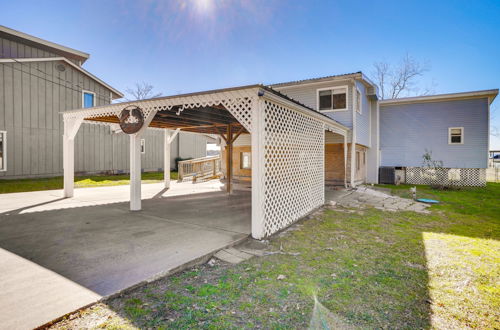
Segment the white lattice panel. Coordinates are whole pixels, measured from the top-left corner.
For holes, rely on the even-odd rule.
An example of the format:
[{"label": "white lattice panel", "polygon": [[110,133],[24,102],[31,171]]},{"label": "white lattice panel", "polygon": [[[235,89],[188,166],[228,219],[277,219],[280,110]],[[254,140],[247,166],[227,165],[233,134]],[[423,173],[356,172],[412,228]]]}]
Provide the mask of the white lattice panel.
[{"label": "white lattice panel", "polygon": [[440,184],[452,186],[484,186],[486,183],[486,169],[472,168],[460,169],[444,168],[430,169],[418,167],[407,167],[405,178],[407,184]]},{"label": "white lattice panel", "polygon": [[324,203],[324,124],[318,120],[273,102],[267,100],[263,101],[261,135],[262,133],[263,155],[261,190],[263,235],[268,236],[289,225]]},{"label": "white lattice panel", "polygon": [[118,116],[125,107],[131,105],[136,105],[142,109],[145,117],[154,111],[165,111],[170,110],[174,107],[179,107],[178,115],[185,109],[189,109],[219,105],[223,105],[245,128],[249,132],[251,132],[251,112],[253,103],[256,102],[258,89],[254,88],[249,89],[215,92],[209,92],[202,94],[189,96],[169,97],[114,104],[91,108],[68,111],[63,113],[64,119],[74,119],[95,118],[109,116]]}]

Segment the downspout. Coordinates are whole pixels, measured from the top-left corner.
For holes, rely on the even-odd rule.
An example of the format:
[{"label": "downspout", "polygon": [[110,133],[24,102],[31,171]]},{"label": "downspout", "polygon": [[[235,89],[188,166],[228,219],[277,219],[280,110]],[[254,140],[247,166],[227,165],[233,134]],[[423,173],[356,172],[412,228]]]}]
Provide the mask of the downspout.
[{"label": "downspout", "polygon": [[351,108],[352,114],[352,126],[351,147],[351,151],[350,174],[350,183],[352,188],[356,187],[355,186],[355,159],[356,153],[355,149],[356,143],[356,112],[355,108],[356,96],[356,92],[355,94],[356,89],[355,80],[352,80],[352,100],[351,104],[352,104]]}]

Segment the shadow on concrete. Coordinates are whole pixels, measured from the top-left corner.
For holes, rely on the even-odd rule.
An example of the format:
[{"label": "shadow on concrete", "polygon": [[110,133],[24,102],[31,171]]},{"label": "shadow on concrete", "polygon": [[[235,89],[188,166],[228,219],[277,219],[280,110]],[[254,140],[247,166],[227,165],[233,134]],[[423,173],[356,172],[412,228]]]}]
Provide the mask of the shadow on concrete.
[{"label": "shadow on concrete", "polygon": [[229,196],[221,191],[143,200],[143,211],[129,212],[129,202],[124,202],[98,206],[71,208],[19,214],[22,210],[11,211],[0,216],[0,247],[57,273],[103,296],[114,293],[167,270],[221,248],[249,235],[251,226],[251,202],[249,193],[236,193]]}]

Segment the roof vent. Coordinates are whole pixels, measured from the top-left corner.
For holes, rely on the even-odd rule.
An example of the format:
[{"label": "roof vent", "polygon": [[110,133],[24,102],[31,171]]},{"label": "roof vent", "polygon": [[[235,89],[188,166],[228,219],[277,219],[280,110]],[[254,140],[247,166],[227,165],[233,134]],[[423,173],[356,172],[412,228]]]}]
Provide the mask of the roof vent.
[{"label": "roof vent", "polygon": [[57,70],[61,72],[64,72],[66,69],[65,65],[61,64],[57,64],[56,67]]}]

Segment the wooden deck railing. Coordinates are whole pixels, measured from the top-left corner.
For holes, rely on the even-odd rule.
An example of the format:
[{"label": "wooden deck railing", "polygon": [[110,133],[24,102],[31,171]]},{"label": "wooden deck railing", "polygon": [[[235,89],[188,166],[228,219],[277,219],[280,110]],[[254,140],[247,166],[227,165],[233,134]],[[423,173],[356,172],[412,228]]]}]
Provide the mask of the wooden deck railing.
[{"label": "wooden deck railing", "polygon": [[188,160],[178,162],[178,180],[182,181],[186,178],[191,177],[194,183],[195,181],[201,178],[206,179],[214,178],[221,175],[221,160],[220,156],[213,156],[207,157],[199,158]]}]

